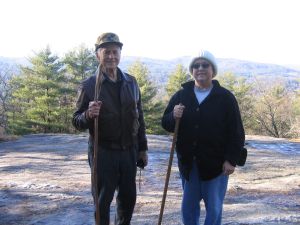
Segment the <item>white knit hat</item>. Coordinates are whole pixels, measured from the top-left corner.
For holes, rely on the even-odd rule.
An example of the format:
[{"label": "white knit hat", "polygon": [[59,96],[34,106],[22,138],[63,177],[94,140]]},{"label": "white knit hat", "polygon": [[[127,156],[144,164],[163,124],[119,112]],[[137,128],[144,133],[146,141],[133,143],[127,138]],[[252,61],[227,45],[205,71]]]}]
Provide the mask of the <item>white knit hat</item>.
[{"label": "white knit hat", "polygon": [[203,59],[204,59],[210,62],[213,68],[214,76],[216,76],[218,71],[218,69],[217,65],[216,60],[213,54],[206,50],[200,50],[197,56],[193,58],[191,62],[190,61],[189,70],[192,75],[192,67],[195,61],[202,58]]}]

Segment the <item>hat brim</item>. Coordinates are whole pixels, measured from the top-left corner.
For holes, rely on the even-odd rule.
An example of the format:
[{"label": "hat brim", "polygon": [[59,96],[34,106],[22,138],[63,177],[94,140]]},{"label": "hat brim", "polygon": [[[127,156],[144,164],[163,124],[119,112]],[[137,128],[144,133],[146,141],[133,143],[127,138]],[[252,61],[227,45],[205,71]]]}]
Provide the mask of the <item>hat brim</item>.
[{"label": "hat brim", "polygon": [[99,45],[95,45],[96,50],[103,47],[107,47],[108,45],[112,45],[113,44],[119,46],[121,49],[123,45],[123,43],[119,42],[106,42],[104,43],[103,43]]}]

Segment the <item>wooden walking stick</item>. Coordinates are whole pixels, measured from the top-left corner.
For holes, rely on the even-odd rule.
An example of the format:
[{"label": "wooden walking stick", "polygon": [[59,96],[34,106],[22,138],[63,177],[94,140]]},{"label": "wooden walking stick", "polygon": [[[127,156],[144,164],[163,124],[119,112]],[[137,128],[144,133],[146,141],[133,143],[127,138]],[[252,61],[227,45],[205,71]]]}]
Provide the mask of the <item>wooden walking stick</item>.
[{"label": "wooden walking stick", "polygon": [[[98,161],[98,144],[99,140],[98,139],[99,135],[98,128],[98,118],[97,116],[94,120],[94,155],[93,172],[93,176],[94,196],[94,203],[96,206],[96,216],[95,221],[96,219],[96,225],[100,225],[100,213],[98,201],[99,196],[98,189],[98,179],[97,175]],[[94,101],[98,101],[101,89],[102,79],[101,65],[99,63],[98,70],[98,71],[96,79],[95,90],[94,97]]]},{"label": "wooden walking stick", "polygon": [[163,214],[165,203],[168,187],[169,180],[171,171],[172,164],[174,153],[176,143],[177,139],[178,130],[179,126],[180,118],[177,118],[176,120],[174,133],[173,136],[172,144],[170,154],[169,161],[166,178],[165,183],[165,185],[163,195],[160,212],[159,218],[158,225],[161,225]]}]

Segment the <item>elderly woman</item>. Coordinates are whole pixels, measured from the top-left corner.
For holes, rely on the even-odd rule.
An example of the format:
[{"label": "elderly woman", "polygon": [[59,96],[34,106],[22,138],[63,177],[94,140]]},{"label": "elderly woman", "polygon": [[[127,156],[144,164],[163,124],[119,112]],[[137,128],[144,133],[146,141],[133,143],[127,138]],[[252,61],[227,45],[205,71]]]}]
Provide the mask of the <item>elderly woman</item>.
[{"label": "elderly woman", "polygon": [[190,63],[189,70],[195,80],[183,84],[181,89],[176,92],[172,97],[164,113],[162,120],[162,125],[164,129],[170,132],[174,132],[175,124],[176,119],[180,119],[180,124],[177,138],[176,149],[178,160],[178,164],[183,184],[182,215],[184,225],[198,225],[200,218],[200,201],[204,200],[206,211],[205,225],[221,225],[223,202],[227,188],[229,175],[233,173],[240,157],[240,153],[245,141],[245,136],[238,105],[234,95],[228,90],[221,86],[218,81],[212,79],[217,75],[218,69],[215,58],[209,51],[201,51]]}]

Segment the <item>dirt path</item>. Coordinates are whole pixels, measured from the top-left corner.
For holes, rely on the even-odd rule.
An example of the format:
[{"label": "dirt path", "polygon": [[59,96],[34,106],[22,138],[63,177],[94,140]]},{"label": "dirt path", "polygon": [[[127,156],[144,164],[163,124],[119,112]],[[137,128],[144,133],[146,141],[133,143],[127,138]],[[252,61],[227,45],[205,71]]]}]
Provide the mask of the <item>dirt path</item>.
[{"label": "dirt path", "polygon": [[[22,224],[65,225],[93,225],[93,205],[90,190],[90,173],[87,161],[86,147],[87,135],[28,135],[16,141],[0,143],[0,225]],[[260,224],[286,224],[295,225],[300,223],[300,144],[287,142],[285,140],[249,137],[249,157],[245,167],[237,169],[236,173],[230,177],[228,193],[225,200],[223,220],[223,224],[233,225]],[[134,215],[131,225],[150,225],[157,223],[169,154],[170,142],[170,137],[164,136],[149,136],[149,166],[142,172],[141,183],[141,191],[138,191],[138,197]],[[163,220],[163,224],[176,225],[181,223],[180,215],[181,193],[181,186],[175,157],[172,170]],[[112,204],[112,218],[116,207]],[[281,153],[277,150],[284,150],[290,153]]]}]

